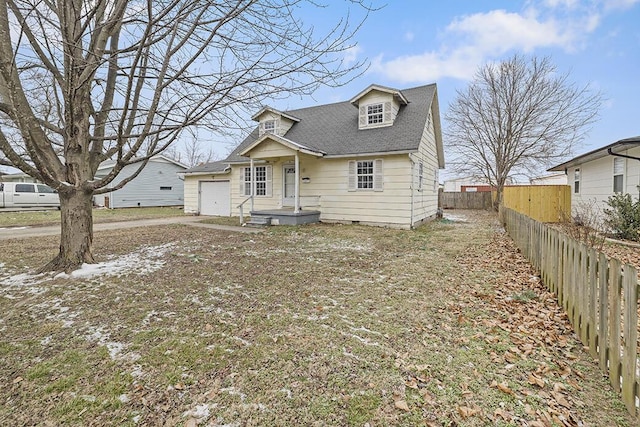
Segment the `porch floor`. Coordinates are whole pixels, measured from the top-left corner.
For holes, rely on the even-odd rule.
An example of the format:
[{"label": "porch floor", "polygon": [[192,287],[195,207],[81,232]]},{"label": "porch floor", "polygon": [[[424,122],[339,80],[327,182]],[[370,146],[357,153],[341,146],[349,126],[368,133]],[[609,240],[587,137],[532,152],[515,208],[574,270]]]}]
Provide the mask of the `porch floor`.
[{"label": "porch floor", "polygon": [[257,220],[256,222],[263,222],[268,219],[271,225],[299,225],[319,222],[320,215],[320,211],[314,210],[301,210],[296,213],[293,208],[283,208],[281,209],[277,209],[253,211],[250,212],[251,218],[252,221]]}]

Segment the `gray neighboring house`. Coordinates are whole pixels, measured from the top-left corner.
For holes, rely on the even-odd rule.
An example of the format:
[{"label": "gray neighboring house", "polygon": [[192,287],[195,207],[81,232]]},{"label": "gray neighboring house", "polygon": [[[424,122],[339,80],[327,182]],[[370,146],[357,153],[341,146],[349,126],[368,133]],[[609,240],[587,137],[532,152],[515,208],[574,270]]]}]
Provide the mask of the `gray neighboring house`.
[{"label": "gray neighboring house", "polygon": [[[110,208],[141,207],[179,206],[184,206],[184,187],[180,176],[188,167],[168,157],[161,155],[157,155],[151,158],[140,174],[127,184],[123,188],[94,196],[94,205]],[[138,164],[132,164],[124,167],[112,183],[113,186],[117,185],[121,180],[133,174],[137,170]],[[101,164],[96,173],[96,179],[106,176],[113,168],[115,161],[109,160]]]},{"label": "gray neighboring house", "polygon": [[251,211],[251,217],[268,217],[271,223],[305,223],[307,217],[326,222],[356,223],[411,228],[437,215],[438,170],[445,167],[436,84],[400,90],[373,84],[347,101],[282,112],[270,107],[263,108],[252,117],[257,124],[254,130],[225,160],[189,169],[185,174],[185,213],[224,215],[238,215],[240,205],[244,206],[244,212]]}]

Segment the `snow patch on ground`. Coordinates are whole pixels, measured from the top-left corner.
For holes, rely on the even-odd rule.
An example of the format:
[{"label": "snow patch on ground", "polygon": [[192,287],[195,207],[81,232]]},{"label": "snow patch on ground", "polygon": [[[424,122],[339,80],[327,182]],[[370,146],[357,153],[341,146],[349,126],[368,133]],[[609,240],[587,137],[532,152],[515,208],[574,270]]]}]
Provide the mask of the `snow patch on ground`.
[{"label": "snow patch on ground", "polygon": [[70,278],[88,278],[100,275],[115,276],[123,275],[133,271],[139,275],[144,275],[155,271],[161,268],[165,263],[164,261],[159,259],[175,247],[175,243],[169,243],[157,246],[144,247],[135,252],[130,253],[105,262],[94,264],[83,264],[80,269],[73,271],[68,275],[64,273],[60,273],[55,277]]},{"label": "snow patch on ground", "polygon": [[[74,278],[91,278],[97,276],[120,276],[133,272],[138,275],[144,275],[155,271],[163,267],[165,263],[161,258],[167,253],[175,248],[175,243],[168,243],[163,245],[143,247],[134,252],[114,258],[104,262],[93,264],[83,264],[80,269],[74,271],[69,274],[64,273],[60,273],[52,277],[50,274],[35,274],[23,273],[11,275],[1,270],[5,267],[0,264],[0,286],[9,287],[23,287],[36,285],[55,278],[61,278],[65,279]],[[34,293],[42,293],[42,289],[37,288],[30,290]]]},{"label": "snow patch on ground", "polygon": [[132,353],[128,354],[124,353],[126,346],[125,344],[113,341],[110,340],[110,334],[101,327],[97,327],[85,337],[88,341],[97,342],[98,344],[106,347],[112,360],[129,360],[134,361],[139,359],[140,355],[136,353]]},{"label": "snow patch on ground", "polygon": [[185,412],[181,415],[185,418],[194,418],[200,420],[207,420],[210,416],[210,408],[218,406],[215,404],[203,404],[201,405],[197,405],[195,408]]},{"label": "snow patch on ground", "polygon": [[445,212],[443,215],[443,219],[448,220],[454,222],[466,222],[468,221],[468,217],[464,215],[459,215],[453,214],[449,212]]}]

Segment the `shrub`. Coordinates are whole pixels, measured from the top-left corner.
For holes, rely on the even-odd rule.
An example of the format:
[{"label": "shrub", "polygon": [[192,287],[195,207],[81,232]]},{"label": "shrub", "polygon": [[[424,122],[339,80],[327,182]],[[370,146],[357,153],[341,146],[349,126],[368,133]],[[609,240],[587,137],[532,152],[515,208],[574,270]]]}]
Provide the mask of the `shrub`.
[{"label": "shrub", "polygon": [[582,242],[589,247],[595,248],[599,250],[603,247],[605,239],[602,233],[603,225],[599,214],[599,210],[595,200],[578,203],[574,208],[571,216],[568,215],[561,211],[560,214],[560,223],[565,233],[577,240]]},{"label": "shrub", "polygon": [[640,200],[633,201],[631,195],[619,193],[609,197],[606,203],[609,207],[604,209],[604,223],[612,232],[614,237],[627,240],[636,241],[640,241]]}]

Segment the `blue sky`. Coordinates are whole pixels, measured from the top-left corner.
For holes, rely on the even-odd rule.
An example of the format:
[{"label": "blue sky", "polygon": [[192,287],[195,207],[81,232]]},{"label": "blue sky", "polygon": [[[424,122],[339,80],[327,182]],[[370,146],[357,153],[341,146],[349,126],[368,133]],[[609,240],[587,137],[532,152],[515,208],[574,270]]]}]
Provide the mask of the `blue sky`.
[{"label": "blue sky", "polygon": [[[601,110],[600,119],[575,154],[580,154],[624,138],[640,135],[640,0],[527,0],[523,1],[453,0],[441,2],[422,0],[365,0],[382,9],[371,13],[355,37],[355,47],[347,53],[345,60],[369,60],[371,65],[368,71],[344,87],[319,89],[311,98],[293,97],[275,102],[272,107],[283,110],[348,100],[370,84],[374,83],[401,89],[437,82],[442,119],[457,90],[464,90],[479,67],[489,61],[498,61],[517,53],[550,57],[560,73],[570,73],[570,81],[583,85],[590,84],[607,98]],[[314,7],[302,10],[301,17],[321,29],[330,27],[345,16],[345,0],[323,0],[328,6],[320,10]],[[212,136],[210,140],[217,157],[224,158],[232,147],[240,142]]]},{"label": "blue sky", "polygon": [[[628,137],[640,135],[640,0],[615,0],[459,1],[434,2],[421,0],[383,0],[372,0],[376,5],[385,5],[380,11],[372,13],[356,36],[356,46],[349,54],[351,58],[371,60],[371,66],[365,74],[344,87],[321,89],[314,94],[313,99],[290,99],[278,102],[275,108],[286,109],[347,100],[372,83],[402,89],[435,82],[438,86],[441,115],[445,114],[457,90],[464,89],[481,64],[506,58],[517,52],[527,55],[550,56],[559,73],[570,73],[569,80],[579,85],[591,84],[593,88],[602,92],[606,100],[602,107],[600,117],[576,155]],[[343,12],[337,1],[327,0],[329,6],[321,17],[334,13],[336,21]]]}]

